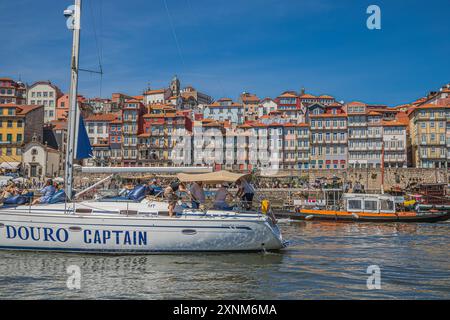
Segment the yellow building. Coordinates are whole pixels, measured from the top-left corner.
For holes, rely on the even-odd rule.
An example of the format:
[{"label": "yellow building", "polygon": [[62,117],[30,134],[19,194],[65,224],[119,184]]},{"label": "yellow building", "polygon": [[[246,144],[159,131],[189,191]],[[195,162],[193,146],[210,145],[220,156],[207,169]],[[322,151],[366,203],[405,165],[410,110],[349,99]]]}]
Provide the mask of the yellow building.
[{"label": "yellow building", "polygon": [[37,137],[38,141],[42,141],[43,129],[43,106],[33,105],[2,104],[0,107],[0,163],[6,163],[7,165],[3,165],[3,168],[17,166],[22,160],[22,149],[25,144],[31,141],[33,136]]},{"label": "yellow building", "polygon": [[426,104],[410,109],[408,113],[409,120],[412,154],[412,163],[415,168],[442,168],[447,167],[446,127],[446,110],[449,106],[443,106],[431,104]]}]

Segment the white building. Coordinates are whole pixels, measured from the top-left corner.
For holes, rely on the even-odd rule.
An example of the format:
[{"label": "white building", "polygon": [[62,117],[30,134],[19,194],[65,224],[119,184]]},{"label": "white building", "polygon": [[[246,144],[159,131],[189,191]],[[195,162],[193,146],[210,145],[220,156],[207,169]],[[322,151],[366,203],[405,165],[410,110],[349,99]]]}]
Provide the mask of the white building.
[{"label": "white building", "polygon": [[167,102],[172,95],[172,92],[170,88],[162,88],[164,89],[154,90],[149,90],[144,93],[144,101],[145,105],[158,104],[163,104]]},{"label": "white building", "polygon": [[261,101],[257,110],[257,116],[260,117],[267,115],[272,112],[277,110],[277,103],[273,100],[270,98],[266,98],[262,100]]},{"label": "white building", "polygon": [[108,131],[109,123],[116,119],[116,115],[111,113],[107,114],[102,114],[92,115],[85,119],[84,119],[88,136],[90,141],[91,145],[104,144],[108,143],[109,139],[109,133]]},{"label": "white building", "polygon": [[38,142],[35,139],[26,145],[23,150],[23,165],[26,176],[34,179],[41,180],[45,178],[52,178],[58,176],[59,174],[60,157],[61,155],[59,151]]},{"label": "white building", "polygon": [[63,94],[60,89],[49,81],[40,81],[35,83],[28,88],[27,97],[27,104],[32,105],[44,105],[44,123],[46,123],[56,119],[56,109],[57,101]]},{"label": "white building", "polygon": [[85,119],[86,128],[87,132],[92,148],[94,158],[86,159],[84,161],[84,165],[88,166],[93,165],[103,166],[104,164],[109,163],[109,159],[111,156],[111,151],[109,137],[109,126],[111,122],[115,120],[117,116],[116,114],[109,113],[107,114],[98,114],[92,115]]},{"label": "white building", "polygon": [[355,168],[367,168],[369,165],[369,154],[371,151],[368,147],[368,125],[366,108],[366,104],[359,102],[352,102],[346,105],[348,120],[348,166]]},{"label": "white building", "polygon": [[402,167],[407,168],[407,131],[408,123],[397,120],[392,121],[383,121],[383,141],[384,149],[383,153],[384,163],[384,167],[393,167],[397,168]]},{"label": "white building", "polygon": [[206,119],[213,119],[217,121],[224,121],[226,120],[238,125],[244,123],[244,109],[243,105],[232,101],[232,99],[228,98],[221,98],[213,103],[204,107],[203,112],[203,117]]}]

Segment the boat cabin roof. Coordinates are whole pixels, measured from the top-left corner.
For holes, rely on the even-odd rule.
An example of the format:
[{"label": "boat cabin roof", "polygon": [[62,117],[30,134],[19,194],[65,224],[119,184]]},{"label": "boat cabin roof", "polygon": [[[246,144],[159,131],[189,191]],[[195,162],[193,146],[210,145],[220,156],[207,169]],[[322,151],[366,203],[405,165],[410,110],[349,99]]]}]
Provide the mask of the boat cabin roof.
[{"label": "boat cabin roof", "polygon": [[391,195],[385,194],[368,194],[350,193],[346,193],[342,196],[345,198],[351,198],[370,199],[376,199],[391,200],[393,201],[395,197]]}]

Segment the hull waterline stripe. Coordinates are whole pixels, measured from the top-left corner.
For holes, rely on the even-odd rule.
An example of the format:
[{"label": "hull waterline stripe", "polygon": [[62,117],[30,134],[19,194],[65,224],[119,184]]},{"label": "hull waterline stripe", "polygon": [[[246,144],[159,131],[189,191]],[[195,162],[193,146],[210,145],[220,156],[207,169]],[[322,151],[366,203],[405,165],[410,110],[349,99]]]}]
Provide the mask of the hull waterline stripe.
[{"label": "hull waterline stripe", "polygon": [[[26,247],[4,246],[0,246],[0,250],[9,250],[32,251],[43,251],[66,252],[74,252],[97,253],[114,253],[118,254],[125,253],[137,253],[135,254],[144,253],[165,253],[190,252],[256,252],[263,251],[263,249],[246,249],[240,250],[241,249],[218,250],[204,250],[206,249],[198,250],[165,250],[139,249],[135,250],[131,249],[123,249],[119,250],[109,249],[94,249],[72,248],[61,248],[39,247]],[[277,248],[272,250],[278,250]]]}]

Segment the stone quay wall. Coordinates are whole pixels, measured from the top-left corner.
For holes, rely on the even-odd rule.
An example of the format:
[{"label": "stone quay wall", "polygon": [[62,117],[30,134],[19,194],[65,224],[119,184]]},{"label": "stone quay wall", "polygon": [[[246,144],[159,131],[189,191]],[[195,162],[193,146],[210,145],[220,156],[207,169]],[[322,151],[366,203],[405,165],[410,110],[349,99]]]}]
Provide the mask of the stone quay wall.
[{"label": "stone quay wall", "polygon": [[[388,189],[392,187],[397,187],[404,188],[413,183],[449,183],[449,169],[442,168],[442,169],[405,168],[404,168],[384,168],[384,190]],[[360,169],[348,168],[350,169],[324,170],[310,170],[304,175],[307,175],[310,183],[312,183],[317,179],[323,177],[330,178],[336,176],[346,181],[350,181],[354,184],[357,180],[364,186],[366,190],[380,190],[381,186],[382,176],[380,169]]]}]

